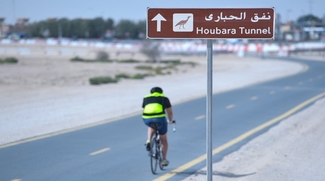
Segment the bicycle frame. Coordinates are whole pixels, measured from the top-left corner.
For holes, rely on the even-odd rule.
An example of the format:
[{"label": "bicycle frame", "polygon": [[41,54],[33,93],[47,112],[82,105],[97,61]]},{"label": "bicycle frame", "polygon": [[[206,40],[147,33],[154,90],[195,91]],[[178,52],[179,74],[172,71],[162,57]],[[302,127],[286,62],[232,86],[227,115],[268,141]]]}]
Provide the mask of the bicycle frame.
[{"label": "bicycle frame", "polygon": [[[157,165],[159,164],[160,169],[163,170],[164,170],[164,166],[162,164],[163,159],[162,154],[161,142],[159,132],[157,128],[158,128],[159,124],[157,123],[153,124],[149,126],[154,129],[154,133],[151,139],[151,147],[149,155],[150,156],[151,170],[153,174],[156,174],[157,170]],[[174,120],[168,123],[173,124],[173,132],[177,131],[176,130],[176,121]]]}]

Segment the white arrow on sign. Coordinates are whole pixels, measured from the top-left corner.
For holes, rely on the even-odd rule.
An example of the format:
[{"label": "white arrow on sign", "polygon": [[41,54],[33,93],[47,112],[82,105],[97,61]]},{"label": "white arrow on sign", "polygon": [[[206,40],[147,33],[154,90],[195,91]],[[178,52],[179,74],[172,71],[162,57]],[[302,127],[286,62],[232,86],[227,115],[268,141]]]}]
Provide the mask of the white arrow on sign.
[{"label": "white arrow on sign", "polygon": [[161,21],[168,21],[159,13],[150,21],[157,21],[157,32],[161,32]]}]

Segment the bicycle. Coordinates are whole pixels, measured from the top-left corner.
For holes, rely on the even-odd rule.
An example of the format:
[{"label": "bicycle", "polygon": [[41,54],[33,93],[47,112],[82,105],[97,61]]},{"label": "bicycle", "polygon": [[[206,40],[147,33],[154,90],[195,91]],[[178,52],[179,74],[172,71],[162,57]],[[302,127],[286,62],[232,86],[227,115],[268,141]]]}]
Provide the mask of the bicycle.
[{"label": "bicycle", "polygon": [[[162,158],[161,142],[159,132],[157,128],[159,127],[159,123],[154,123],[150,125],[155,131],[153,136],[151,139],[150,145],[151,147],[149,152],[151,169],[152,173],[155,174],[157,173],[157,169],[158,165],[161,170],[164,170],[164,166],[162,165],[163,157]],[[169,123],[174,124],[173,128],[173,132],[177,131],[176,130],[176,121],[174,120]]]}]

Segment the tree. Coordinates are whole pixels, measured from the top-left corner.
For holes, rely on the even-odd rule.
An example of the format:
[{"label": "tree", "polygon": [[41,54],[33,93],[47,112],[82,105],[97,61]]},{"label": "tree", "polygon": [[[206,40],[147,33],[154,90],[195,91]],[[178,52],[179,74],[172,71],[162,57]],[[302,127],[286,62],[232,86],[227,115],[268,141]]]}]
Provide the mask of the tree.
[{"label": "tree", "polygon": [[105,25],[105,29],[108,30],[113,30],[114,28],[114,23],[115,23],[113,19],[109,18],[107,20],[106,18]]},{"label": "tree", "polygon": [[[115,38],[124,39],[141,39],[145,38],[146,21],[140,21],[136,23],[132,21],[128,20],[121,20],[115,27],[115,23],[113,19],[109,18],[105,20],[99,17],[92,19],[83,19],[79,18],[70,20],[66,18],[56,19],[57,18],[52,18],[42,21],[32,23],[28,25],[27,30],[30,37],[50,37],[57,38],[61,32],[61,37],[78,38],[103,38],[109,29],[112,33],[112,39],[115,33]],[[44,31],[48,32],[48,36],[44,36]]]},{"label": "tree", "polygon": [[85,32],[87,31],[88,27],[88,20],[79,18],[77,19],[75,19],[71,20],[68,26],[69,31],[67,35],[66,35],[67,37],[76,38],[81,38],[85,37]]},{"label": "tree", "polygon": [[127,20],[122,20],[116,25],[115,30],[115,34],[116,38],[120,38],[122,39],[126,38],[127,39],[132,38],[132,39],[137,37],[137,35],[135,31],[136,29],[136,25],[133,21]]},{"label": "tree", "polygon": [[70,30],[70,21],[66,18],[62,18],[58,20],[58,23],[60,23],[61,29],[61,33],[62,37],[71,37]]},{"label": "tree", "polygon": [[99,17],[94,19],[93,19],[89,21],[89,33],[91,38],[100,38],[104,35],[106,31],[105,22],[103,19],[104,18]]},{"label": "tree", "polygon": [[306,24],[317,23],[321,23],[322,21],[321,19],[311,14],[306,15],[302,16],[297,19],[297,23],[302,24]]},{"label": "tree", "polygon": [[38,23],[32,23],[28,25],[27,28],[27,33],[28,33],[30,37],[40,37],[40,29]]},{"label": "tree", "polygon": [[136,25],[136,31],[135,33],[137,37],[135,37],[139,39],[143,39],[145,38],[146,30],[146,22],[144,19],[143,21],[139,21]]}]

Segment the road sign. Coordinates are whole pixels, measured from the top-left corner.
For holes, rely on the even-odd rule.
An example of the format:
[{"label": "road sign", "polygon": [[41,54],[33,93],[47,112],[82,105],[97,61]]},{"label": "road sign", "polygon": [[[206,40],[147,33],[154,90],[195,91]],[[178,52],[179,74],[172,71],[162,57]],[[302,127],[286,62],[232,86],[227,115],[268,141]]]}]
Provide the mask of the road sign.
[{"label": "road sign", "polygon": [[192,9],[178,8],[173,9],[161,8],[147,8],[147,38],[152,39],[165,39],[169,38],[188,39],[214,39],[221,38],[252,39],[274,39],[275,12],[274,8],[246,8],[242,9],[238,8],[221,8],[217,9],[207,8]]}]

